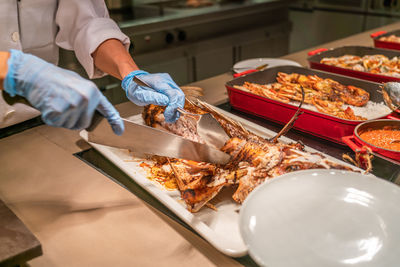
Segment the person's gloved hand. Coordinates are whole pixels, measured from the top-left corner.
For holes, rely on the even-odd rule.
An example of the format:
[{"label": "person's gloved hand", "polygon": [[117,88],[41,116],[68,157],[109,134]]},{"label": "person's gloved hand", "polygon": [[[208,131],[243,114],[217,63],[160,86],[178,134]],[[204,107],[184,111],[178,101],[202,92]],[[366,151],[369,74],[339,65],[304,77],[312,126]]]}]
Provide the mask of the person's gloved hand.
[{"label": "person's gloved hand", "polygon": [[[172,79],[169,74],[165,73],[150,74],[146,71],[138,70],[132,72],[125,77],[122,82],[122,87],[126,92],[127,98],[137,105],[142,106],[150,104],[165,106],[167,106],[164,113],[166,122],[171,123],[176,121],[179,117],[179,112],[176,111],[177,108],[183,108],[185,101],[185,95],[176,83]],[[133,77],[137,76],[156,90],[146,87],[140,86],[133,81]]]},{"label": "person's gloved hand", "polygon": [[45,123],[52,126],[61,127],[72,129],[82,129],[87,128],[90,124],[94,113],[96,109],[107,119],[116,134],[121,135],[124,130],[124,124],[117,111],[101,92],[98,89],[94,83],[81,77],[77,73],[60,68],[41,59],[35,56],[27,54],[17,50],[10,50],[10,57],[8,61],[8,71],[4,83],[4,90],[12,96],[19,95],[24,97],[37,109],[42,112],[42,118]]}]

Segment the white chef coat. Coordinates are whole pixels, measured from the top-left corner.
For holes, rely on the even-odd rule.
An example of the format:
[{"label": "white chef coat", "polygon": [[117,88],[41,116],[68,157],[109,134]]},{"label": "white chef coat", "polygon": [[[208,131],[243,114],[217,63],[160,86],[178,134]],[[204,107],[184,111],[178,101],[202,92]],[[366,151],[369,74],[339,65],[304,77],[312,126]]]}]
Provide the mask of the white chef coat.
[{"label": "white chef coat", "polygon": [[[37,56],[49,62],[58,64],[58,47],[74,51],[77,58],[84,68],[90,78],[97,78],[105,74],[94,66],[92,54],[103,41],[113,38],[120,40],[128,50],[130,43],[129,37],[123,34],[116,23],[110,19],[104,0],[0,0],[0,51],[5,51],[11,49],[17,49]],[[34,117],[40,114],[37,110],[22,104],[8,105],[1,95],[0,100],[0,129]]]}]

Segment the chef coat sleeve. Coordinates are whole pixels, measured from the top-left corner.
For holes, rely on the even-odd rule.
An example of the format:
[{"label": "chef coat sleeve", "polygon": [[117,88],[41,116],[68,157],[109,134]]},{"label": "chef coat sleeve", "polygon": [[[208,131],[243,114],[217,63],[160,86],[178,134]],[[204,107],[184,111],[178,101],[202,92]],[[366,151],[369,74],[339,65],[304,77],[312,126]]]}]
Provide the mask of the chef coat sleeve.
[{"label": "chef coat sleeve", "polygon": [[59,28],[56,38],[56,44],[65,49],[74,50],[77,58],[85,69],[90,79],[104,76],[106,74],[94,66],[93,58],[91,55],[97,48],[100,44],[108,39],[117,39],[121,41],[127,50],[129,49],[130,41],[128,37],[122,33],[117,24],[110,18],[105,4],[103,0],[59,0],[55,21]]}]

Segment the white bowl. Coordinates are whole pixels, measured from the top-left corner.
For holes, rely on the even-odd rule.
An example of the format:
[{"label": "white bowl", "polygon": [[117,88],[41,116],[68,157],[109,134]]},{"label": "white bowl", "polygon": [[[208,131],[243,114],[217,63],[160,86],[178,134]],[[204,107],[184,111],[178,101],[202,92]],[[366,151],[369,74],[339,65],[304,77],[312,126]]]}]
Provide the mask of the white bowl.
[{"label": "white bowl", "polygon": [[272,58],[251,58],[253,59],[249,59],[241,61],[240,61],[234,64],[233,69],[234,72],[237,73],[243,72],[252,69],[254,69],[259,66],[266,64],[268,64],[268,68],[279,66],[289,65],[294,66],[301,66],[300,64],[296,62],[291,60]]},{"label": "white bowl", "polygon": [[272,179],[255,189],[244,202],[240,212],[240,231],[245,243],[248,247],[250,256],[258,263],[263,266],[273,267],[310,266],[320,267],[339,266],[400,266],[400,189],[397,185],[373,176],[368,176],[353,172],[334,170],[308,170],[294,172]]}]

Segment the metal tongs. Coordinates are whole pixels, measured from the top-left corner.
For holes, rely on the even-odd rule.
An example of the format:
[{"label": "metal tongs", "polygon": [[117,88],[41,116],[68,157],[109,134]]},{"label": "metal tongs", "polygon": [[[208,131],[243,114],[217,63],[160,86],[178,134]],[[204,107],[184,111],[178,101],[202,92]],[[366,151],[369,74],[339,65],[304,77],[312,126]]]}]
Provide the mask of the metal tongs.
[{"label": "metal tongs", "polygon": [[302,98],[298,107],[296,111],[292,117],[280,131],[273,137],[268,139],[271,143],[276,143],[278,140],[278,138],[286,134],[294,125],[294,124],[298,118],[303,112],[302,113],[301,108],[304,102],[305,98],[305,93],[304,89],[302,85],[300,85],[301,92],[302,94]]},{"label": "metal tongs", "polygon": [[[400,83],[396,82],[390,82],[386,83],[381,87],[384,100],[386,104],[391,110],[395,112],[400,113]],[[390,142],[391,144],[396,143],[400,143],[400,140],[394,140]]]},{"label": "metal tongs", "polygon": [[384,100],[387,106],[393,111],[400,113],[400,83],[396,82],[389,82],[387,83],[386,83],[381,87]]},{"label": "metal tongs", "polygon": [[[210,144],[214,146],[219,149],[224,145],[229,138],[225,131],[220,124],[210,113],[202,114],[197,114],[191,113],[181,108],[177,108],[178,112],[185,116],[189,116],[197,119],[197,131],[200,137],[204,140],[206,144]],[[134,76],[133,81],[141,86],[145,86],[155,91],[157,91],[145,82],[136,76]]]}]

